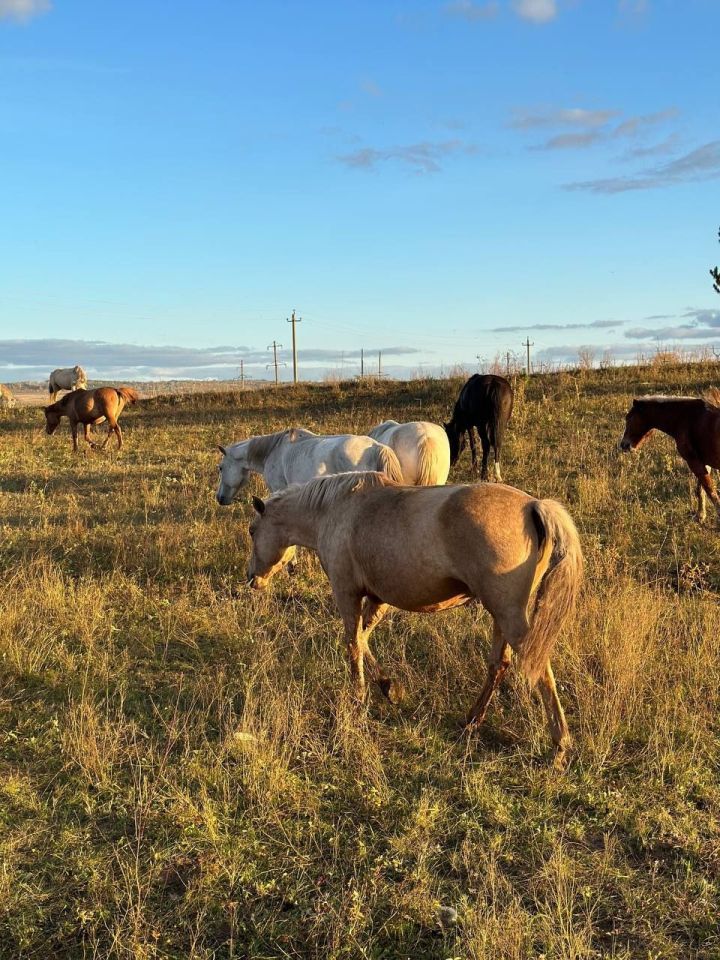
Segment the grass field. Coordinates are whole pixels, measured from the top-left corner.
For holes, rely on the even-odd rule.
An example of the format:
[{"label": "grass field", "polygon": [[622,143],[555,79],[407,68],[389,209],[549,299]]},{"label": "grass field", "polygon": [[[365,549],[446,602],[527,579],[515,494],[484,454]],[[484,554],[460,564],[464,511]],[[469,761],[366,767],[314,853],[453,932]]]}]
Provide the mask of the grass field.
[{"label": "grass field", "polygon": [[[297,424],[322,432],[363,432],[380,419],[445,419],[461,381],[328,385],[149,400],[122,416],[126,448],[73,455],[66,426],[48,438],[34,408],[0,412],[0,958],[242,958],[663,958],[720,958],[720,656],[720,534],[692,521],[689,475],[668,438],[656,436],[639,455],[621,458],[616,449],[631,396],[654,392],[696,393],[717,382],[717,366],[700,364],[554,374],[519,381],[503,471],[507,481],[534,494],[560,498],[577,521],[586,555],[587,577],[576,620],[561,639],[553,662],[578,755],[566,773],[553,771],[541,704],[519,677],[511,676],[477,735],[461,736],[457,723],[482,684],[490,618],[475,608],[426,617],[395,612],[377,629],[372,644],[409,692],[401,708],[374,697],[366,716],[352,706],[340,629],[326,580],[314,557],[305,554],[296,577],[279,576],[265,595],[246,590],[249,505],[220,509],[214,501],[219,444]],[[469,463],[464,459],[450,479],[469,481]]]}]

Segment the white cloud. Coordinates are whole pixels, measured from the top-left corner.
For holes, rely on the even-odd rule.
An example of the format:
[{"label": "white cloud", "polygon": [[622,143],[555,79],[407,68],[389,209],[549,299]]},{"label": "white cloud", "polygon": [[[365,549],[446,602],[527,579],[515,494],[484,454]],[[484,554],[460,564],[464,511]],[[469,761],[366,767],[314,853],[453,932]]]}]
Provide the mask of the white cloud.
[{"label": "white cloud", "polygon": [[51,9],[51,5],[50,0],[0,0],[0,20],[7,19],[22,22],[44,13]]},{"label": "white cloud", "polygon": [[513,8],[516,14],[522,18],[537,23],[544,23],[549,22],[556,17],[558,12],[556,0],[516,0],[513,4]]},{"label": "white cloud", "polygon": [[472,2],[472,0],[453,0],[444,7],[446,11],[449,15],[472,21],[477,21],[490,19],[496,16],[500,10],[498,0],[488,0],[488,2],[480,3]]}]

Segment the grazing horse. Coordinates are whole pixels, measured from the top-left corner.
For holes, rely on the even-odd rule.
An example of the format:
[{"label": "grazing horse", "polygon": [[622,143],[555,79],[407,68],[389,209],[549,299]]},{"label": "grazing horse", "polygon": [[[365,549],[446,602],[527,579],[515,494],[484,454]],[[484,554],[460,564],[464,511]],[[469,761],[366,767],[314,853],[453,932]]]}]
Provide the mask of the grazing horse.
[{"label": "grazing horse", "polygon": [[3,384],[0,384],[0,408],[6,408],[11,409],[16,406],[16,399],[11,389]]},{"label": "grazing horse", "polygon": [[422,421],[402,423],[392,420],[387,420],[370,430],[368,436],[390,447],[396,454],[400,463],[405,484],[423,486],[442,485],[446,482],[450,466],[450,451],[448,439],[444,430],[436,424]]},{"label": "grazing horse", "polygon": [[295,544],[315,549],[328,576],[342,621],[357,697],[365,698],[365,661],[369,675],[392,702],[401,697],[401,690],[379,665],[368,647],[368,636],[391,605],[407,611],[436,612],[478,599],[494,618],[494,636],[484,688],[467,717],[468,725],[481,722],[515,652],[529,681],[539,685],[559,763],[571,742],[549,660],[559,631],[572,610],[582,578],[583,559],[577,531],[567,511],[553,500],[539,500],[507,485],[399,486],[378,472],[324,477],[274,495],[268,500],[253,499],[257,514],[251,524],[252,550],[247,579],[253,588],[263,589]]},{"label": "grazing horse", "polygon": [[[122,448],[122,433],[117,421],[126,404],[134,404],[138,399],[138,394],[134,389],[127,387],[103,387],[92,390],[79,389],[67,394],[61,400],[43,408],[46,419],[46,432],[51,435],[57,428],[63,415],[69,418],[72,435],[73,449],[76,453],[78,449],[77,435],[79,423],[84,425],[84,438],[91,447],[99,446],[104,449],[112,433],[117,436],[118,449]],[[101,446],[93,442],[90,438],[90,425],[103,423],[106,419],[108,423],[108,434]]]},{"label": "grazing horse", "polygon": [[368,437],[350,435],[320,436],[302,428],[291,428],[277,433],[255,437],[233,444],[227,448],[219,447],[223,459],[219,466],[220,480],[216,498],[220,505],[230,505],[238,493],[247,483],[251,472],[261,473],[271,492],[277,492],[292,484],[302,484],[316,477],[335,473],[375,470],[385,473],[399,483],[403,483],[403,473],[395,453],[386,446]]},{"label": "grazing horse", "polygon": [[493,446],[495,478],[498,482],[502,481],[500,466],[501,450],[505,430],[513,409],[513,391],[510,382],[502,376],[474,374],[463,386],[455,404],[451,420],[444,425],[450,443],[451,463],[455,464],[465,445],[465,433],[469,439],[473,469],[477,471],[477,463],[473,429],[477,429],[482,447],[481,480],[488,480],[488,460],[490,447]]},{"label": "grazing horse", "polygon": [[720,468],[720,407],[703,398],[681,397],[649,396],[634,399],[632,406],[626,415],[626,427],[619,444],[621,450],[625,452],[638,449],[655,429],[670,435],[675,441],[678,452],[696,478],[697,518],[701,523],[706,517],[705,494],[715,506],[720,522],[720,499],[710,472],[710,468]]},{"label": "grazing horse", "polygon": [[71,368],[60,368],[55,370],[50,374],[48,386],[50,395],[53,402],[56,401],[58,392],[62,389],[72,391],[79,389],[87,389],[87,378],[85,372],[81,366],[77,365]]}]

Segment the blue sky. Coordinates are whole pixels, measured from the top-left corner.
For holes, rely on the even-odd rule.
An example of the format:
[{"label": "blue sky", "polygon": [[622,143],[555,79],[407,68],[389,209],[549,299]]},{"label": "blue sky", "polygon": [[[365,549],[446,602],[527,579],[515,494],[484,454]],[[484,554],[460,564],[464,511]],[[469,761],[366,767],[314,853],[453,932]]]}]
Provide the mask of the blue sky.
[{"label": "blue sky", "polygon": [[219,0],[98,4],[89,0],[0,0],[0,123],[2,222],[0,238],[0,379],[44,376],[51,367],[80,361],[93,376],[233,376],[242,355],[251,375],[264,375],[270,341],[291,342],[286,318],[294,306],[304,319],[298,330],[302,369],[308,378],[341,368],[352,373],[359,349],[384,350],[386,370],[398,373],[445,369],[515,349],[528,334],[540,359],[570,359],[583,344],[627,358],[660,345],[720,345],[720,306],[707,272],[719,259],[720,120],[717,95],[718,0],[507,0],[294,2]]}]

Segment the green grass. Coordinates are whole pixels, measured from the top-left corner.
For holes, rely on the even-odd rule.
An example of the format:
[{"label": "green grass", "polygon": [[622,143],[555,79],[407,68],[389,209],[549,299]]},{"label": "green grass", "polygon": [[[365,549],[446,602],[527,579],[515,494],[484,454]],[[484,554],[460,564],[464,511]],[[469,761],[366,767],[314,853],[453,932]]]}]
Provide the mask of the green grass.
[{"label": "green grass", "polygon": [[[631,396],[642,392],[698,392],[715,382],[716,367],[701,365],[563,373],[519,382],[504,464],[505,479],[535,495],[559,497],[578,523],[587,561],[587,579],[576,619],[559,644],[553,663],[578,753],[572,767],[561,775],[551,768],[542,707],[520,678],[510,676],[481,731],[467,739],[457,723],[482,684],[490,621],[481,611],[463,609],[429,617],[394,612],[376,631],[372,645],[409,691],[400,709],[374,697],[366,716],[352,706],[340,627],[327,582],[314,557],[305,554],[296,577],[279,576],[267,595],[245,589],[250,505],[216,506],[217,444],[297,424],[322,432],[363,432],[382,418],[444,420],[460,381],[310,386],[148,401],[123,415],[125,450],[72,454],[66,428],[50,439],[42,431],[41,412],[27,408],[0,414],[0,957],[235,958],[671,958],[720,957],[720,832],[719,735],[720,537],[714,528],[694,523],[688,474],[668,438],[655,437],[638,456],[621,458],[616,449]],[[450,479],[471,480],[465,459]],[[443,921],[442,906],[457,910],[457,922]]]}]

